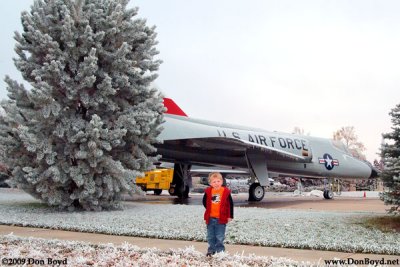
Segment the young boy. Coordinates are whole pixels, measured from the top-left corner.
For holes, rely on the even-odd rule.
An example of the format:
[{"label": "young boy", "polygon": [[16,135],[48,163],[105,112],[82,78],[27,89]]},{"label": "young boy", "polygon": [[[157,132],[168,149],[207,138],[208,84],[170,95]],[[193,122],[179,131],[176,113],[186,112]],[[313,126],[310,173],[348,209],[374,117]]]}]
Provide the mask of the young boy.
[{"label": "young boy", "polygon": [[209,246],[207,253],[207,257],[219,252],[225,251],[224,243],[226,224],[233,219],[233,201],[229,189],[222,186],[223,182],[222,174],[214,172],[209,174],[208,180],[211,187],[206,188],[203,198],[203,205],[206,209],[204,215],[204,219],[207,225],[207,238]]}]

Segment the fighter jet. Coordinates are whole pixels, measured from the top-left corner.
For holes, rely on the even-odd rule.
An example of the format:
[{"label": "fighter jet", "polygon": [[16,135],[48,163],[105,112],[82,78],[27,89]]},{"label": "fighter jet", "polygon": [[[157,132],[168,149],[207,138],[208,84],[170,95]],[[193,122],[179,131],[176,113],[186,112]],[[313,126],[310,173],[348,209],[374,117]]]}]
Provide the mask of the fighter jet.
[{"label": "fighter jet", "polygon": [[[312,178],[372,178],[377,176],[377,172],[370,163],[353,157],[341,142],[330,139],[268,131],[261,129],[191,118],[171,99],[164,97],[164,104],[167,109],[162,131],[158,138],[162,142],[156,145],[157,151],[162,157],[162,161],[174,163],[174,175],[169,194],[187,198],[191,181],[190,169],[193,164],[204,166],[216,166],[229,169],[248,172],[251,176],[249,195],[249,201],[260,201],[264,198],[265,188],[269,184],[269,179],[278,175],[297,176]],[[324,194],[325,199],[333,199],[333,191],[326,187]]]}]

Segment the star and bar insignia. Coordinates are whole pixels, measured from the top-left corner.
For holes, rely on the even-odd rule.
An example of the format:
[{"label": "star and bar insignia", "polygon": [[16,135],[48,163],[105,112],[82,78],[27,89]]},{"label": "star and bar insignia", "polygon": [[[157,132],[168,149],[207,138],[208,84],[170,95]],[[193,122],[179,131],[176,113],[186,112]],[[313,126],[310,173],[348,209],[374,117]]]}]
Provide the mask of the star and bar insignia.
[{"label": "star and bar insignia", "polygon": [[333,157],[327,153],[323,155],[323,158],[319,158],[319,162],[320,164],[324,164],[326,169],[328,170],[332,170],[334,167],[335,166],[339,166],[339,161],[337,159],[333,159]]}]

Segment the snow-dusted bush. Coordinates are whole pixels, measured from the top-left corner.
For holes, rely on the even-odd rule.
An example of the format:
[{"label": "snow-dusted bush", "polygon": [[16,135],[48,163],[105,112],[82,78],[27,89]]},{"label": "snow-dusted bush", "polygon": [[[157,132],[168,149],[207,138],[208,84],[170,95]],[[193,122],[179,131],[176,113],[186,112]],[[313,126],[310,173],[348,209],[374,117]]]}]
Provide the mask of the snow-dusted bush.
[{"label": "snow-dusted bush", "polygon": [[62,261],[69,266],[228,266],[311,266],[312,264],[308,262],[298,262],[285,258],[263,257],[252,255],[247,256],[243,255],[223,253],[217,254],[212,257],[207,257],[202,253],[196,250],[192,247],[188,247],[184,249],[170,249],[166,251],[155,249],[142,249],[127,243],[117,246],[111,244],[101,245],[96,245],[80,242],[73,242],[54,240],[47,240],[36,238],[19,238],[12,235],[0,237],[0,258],[5,259],[35,259],[38,263],[41,259],[47,264],[49,259]]},{"label": "snow-dusted bush", "polygon": [[161,60],[153,59],[157,54],[154,27],[147,27],[145,20],[136,18],[137,9],[127,9],[128,0],[35,0],[29,12],[22,12],[23,33],[15,33],[17,58],[15,64],[23,77],[32,87],[28,90],[7,76],[6,80],[9,99],[1,104],[6,114],[0,117],[0,150],[5,152],[1,159],[12,171],[11,182],[35,197],[51,205],[71,209],[78,207],[88,210],[98,210],[118,207],[122,192],[132,191],[135,177],[152,168],[156,157],[150,155],[156,151],[152,145],[161,129],[163,107],[161,95],[149,85],[155,78]]}]

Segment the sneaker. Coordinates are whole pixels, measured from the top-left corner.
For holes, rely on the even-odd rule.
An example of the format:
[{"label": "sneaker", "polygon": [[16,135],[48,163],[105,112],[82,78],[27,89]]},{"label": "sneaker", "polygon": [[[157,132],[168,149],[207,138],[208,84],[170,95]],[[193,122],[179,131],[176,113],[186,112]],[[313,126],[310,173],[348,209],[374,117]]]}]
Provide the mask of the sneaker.
[{"label": "sneaker", "polygon": [[206,256],[209,257],[210,257],[216,253],[214,252],[210,253],[212,252],[207,252]]}]

